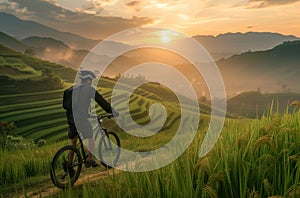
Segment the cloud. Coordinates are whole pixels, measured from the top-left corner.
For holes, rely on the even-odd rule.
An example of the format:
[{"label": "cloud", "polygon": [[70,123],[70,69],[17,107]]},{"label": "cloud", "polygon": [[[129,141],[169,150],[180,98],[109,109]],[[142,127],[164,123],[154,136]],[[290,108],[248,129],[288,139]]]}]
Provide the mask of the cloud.
[{"label": "cloud", "polygon": [[141,1],[133,0],[135,1],[130,1],[126,3],[126,6],[131,7],[135,9],[135,11],[139,12],[141,10],[141,6],[142,2]]},{"label": "cloud", "polygon": [[249,8],[262,8],[272,6],[276,6],[289,4],[293,3],[300,2],[300,0],[249,0],[248,5]]},{"label": "cloud", "polygon": [[[77,33],[84,36],[97,39],[104,38],[120,31],[130,28],[137,27],[153,23],[154,19],[147,17],[136,17],[126,18],[111,16],[100,16],[104,9],[100,3],[96,1],[90,1],[90,4],[85,7],[76,9],[73,11],[66,9],[62,7],[54,1],[50,0],[7,0],[5,6],[3,2],[0,5],[0,10],[15,15],[20,18],[24,19],[33,20],[48,26],[53,27],[62,31]],[[113,3],[107,0],[102,3]]]},{"label": "cloud", "polygon": [[131,1],[125,4],[130,7],[132,6],[134,7],[137,6],[138,6],[142,3],[139,1]]},{"label": "cloud", "polygon": [[15,13],[24,15],[24,18],[26,18],[26,14],[28,14],[28,12],[27,8],[23,8],[21,9],[19,8],[17,3],[13,2],[10,2],[6,0],[7,1],[2,1],[0,4],[0,12],[6,12],[10,13],[13,12]]}]

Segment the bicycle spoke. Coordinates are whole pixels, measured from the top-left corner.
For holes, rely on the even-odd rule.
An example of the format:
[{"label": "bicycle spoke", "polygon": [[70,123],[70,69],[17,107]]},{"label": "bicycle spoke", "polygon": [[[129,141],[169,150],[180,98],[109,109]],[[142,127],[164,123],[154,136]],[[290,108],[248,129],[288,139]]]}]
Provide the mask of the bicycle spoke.
[{"label": "bicycle spoke", "polygon": [[54,184],[58,187],[62,188],[67,187],[70,182],[72,184],[75,183],[79,176],[81,169],[82,164],[82,160],[79,151],[74,147],[70,146],[66,146],[59,150],[54,157],[52,161],[51,168],[51,178]]}]

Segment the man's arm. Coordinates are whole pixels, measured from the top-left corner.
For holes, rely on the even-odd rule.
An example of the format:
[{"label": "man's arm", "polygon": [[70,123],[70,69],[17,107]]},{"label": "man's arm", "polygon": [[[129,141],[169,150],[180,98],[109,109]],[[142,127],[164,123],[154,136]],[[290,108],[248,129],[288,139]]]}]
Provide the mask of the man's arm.
[{"label": "man's arm", "polygon": [[95,91],[95,101],[108,113],[112,113],[112,109],[110,104],[97,92],[99,91]]}]

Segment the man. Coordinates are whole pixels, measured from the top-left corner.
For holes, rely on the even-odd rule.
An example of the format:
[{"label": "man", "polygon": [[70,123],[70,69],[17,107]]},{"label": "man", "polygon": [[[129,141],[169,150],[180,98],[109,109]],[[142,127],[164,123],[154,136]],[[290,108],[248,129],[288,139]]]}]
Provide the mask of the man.
[{"label": "man", "polygon": [[[91,166],[94,167],[98,166],[99,164],[93,160],[93,156],[90,151],[94,151],[95,142],[93,136],[93,129],[88,119],[89,119],[90,114],[89,110],[92,98],[108,113],[112,113],[112,108],[110,104],[91,86],[92,80],[96,78],[95,73],[89,70],[81,70],[79,73],[79,77],[81,82],[77,84],[66,90],[65,90],[63,98],[63,106],[66,111],[67,120],[69,125],[68,136],[71,140],[71,145],[76,146],[78,135],[79,135],[84,139],[88,139],[88,154],[86,166],[89,167]],[[72,162],[74,153],[69,156],[68,162]]]}]

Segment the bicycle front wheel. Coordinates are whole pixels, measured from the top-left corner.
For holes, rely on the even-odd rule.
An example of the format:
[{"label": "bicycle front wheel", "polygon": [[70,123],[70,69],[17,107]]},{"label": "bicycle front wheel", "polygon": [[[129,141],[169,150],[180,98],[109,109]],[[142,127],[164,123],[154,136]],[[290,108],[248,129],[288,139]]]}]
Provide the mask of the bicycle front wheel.
[{"label": "bicycle front wheel", "polygon": [[120,148],[120,142],[119,138],[116,133],[112,132],[108,132],[107,135],[103,135],[100,140],[99,145],[99,157],[101,162],[105,167],[110,168],[115,167],[119,159],[121,146]]},{"label": "bicycle front wheel", "polygon": [[82,166],[82,158],[80,154],[80,152],[76,147],[69,145],[68,146],[62,147],[55,155],[52,160],[50,169],[50,173],[52,181],[54,185],[60,188],[65,188],[69,185],[73,185],[77,180],[80,174]]}]

